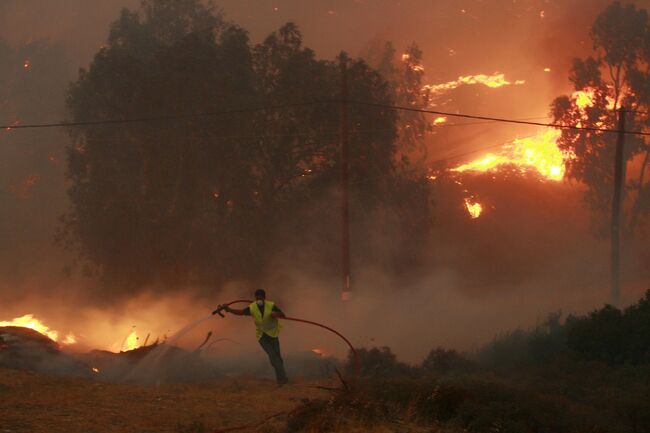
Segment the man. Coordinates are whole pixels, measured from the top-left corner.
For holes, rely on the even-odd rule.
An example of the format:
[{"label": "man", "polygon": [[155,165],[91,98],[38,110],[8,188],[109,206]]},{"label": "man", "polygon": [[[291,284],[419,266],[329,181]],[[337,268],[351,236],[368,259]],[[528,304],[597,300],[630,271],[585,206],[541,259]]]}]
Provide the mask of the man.
[{"label": "man", "polygon": [[271,301],[266,300],[266,294],[264,290],[258,289],[255,293],[255,301],[247,307],[243,309],[234,309],[227,306],[223,309],[227,312],[240,316],[252,316],[256,326],[256,336],[261,346],[267,354],[271,364],[275,370],[277,383],[282,386],[288,382],[280,350],[280,345],[278,336],[281,326],[278,319],[285,317],[284,313]]}]

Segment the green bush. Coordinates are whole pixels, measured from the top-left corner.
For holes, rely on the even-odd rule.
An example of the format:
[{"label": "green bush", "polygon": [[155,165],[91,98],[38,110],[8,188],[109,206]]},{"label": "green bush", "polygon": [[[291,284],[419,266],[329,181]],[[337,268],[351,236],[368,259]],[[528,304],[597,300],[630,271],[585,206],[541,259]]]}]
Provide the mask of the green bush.
[{"label": "green bush", "polygon": [[[369,378],[411,377],[415,375],[415,369],[401,362],[397,361],[396,355],[387,347],[380,348],[374,347],[370,349],[362,348],[356,348],[359,364],[359,376]],[[346,366],[346,375],[355,375],[355,358],[352,352],[350,352]]]},{"label": "green bush", "polygon": [[475,370],[476,366],[456,351],[454,350],[448,350],[439,347],[430,351],[429,353],[422,363],[420,367],[422,374],[434,374],[443,375],[451,373],[466,373]]}]

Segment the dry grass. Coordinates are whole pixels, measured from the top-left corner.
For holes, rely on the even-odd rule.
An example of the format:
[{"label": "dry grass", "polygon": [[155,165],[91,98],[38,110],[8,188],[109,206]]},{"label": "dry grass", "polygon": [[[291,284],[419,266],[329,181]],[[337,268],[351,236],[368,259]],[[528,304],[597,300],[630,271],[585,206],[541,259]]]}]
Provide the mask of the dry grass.
[{"label": "dry grass", "polygon": [[[279,388],[271,381],[258,380],[230,379],[205,384],[142,385],[105,383],[88,380],[52,377],[25,371],[0,369],[0,433],[37,432],[60,433],[167,433],[209,433],[215,429],[254,423],[272,414],[293,409],[304,399],[327,397],[327,392],[312,387],[316,385],[336,386],[332,383],[305,381]],[[280,419],[268,422],[260,431],[282,431],[285,420]]]}]

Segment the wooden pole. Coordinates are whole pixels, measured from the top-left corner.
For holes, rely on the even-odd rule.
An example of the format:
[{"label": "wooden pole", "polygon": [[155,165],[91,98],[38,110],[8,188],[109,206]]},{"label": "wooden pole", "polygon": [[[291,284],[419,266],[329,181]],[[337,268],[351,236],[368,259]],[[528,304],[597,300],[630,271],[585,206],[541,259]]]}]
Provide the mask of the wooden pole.
[{"label": "wooden pole", "polygon": [[619,309],[620,305],[621,253],[621,206],[625,176],[624,140],[625,136],[625,110],[622,106],[618,111],[618,132],[615,155],[614,182],[614,188],[612,205],[611,242],[611,275],[612,279],[611,296],[611,304]]}]

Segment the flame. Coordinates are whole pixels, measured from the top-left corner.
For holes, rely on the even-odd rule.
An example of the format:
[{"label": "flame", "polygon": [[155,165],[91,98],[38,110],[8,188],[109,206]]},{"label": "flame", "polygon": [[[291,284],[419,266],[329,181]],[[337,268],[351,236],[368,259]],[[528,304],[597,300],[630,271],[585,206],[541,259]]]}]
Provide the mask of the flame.
[{"label": "flame", "polygon": [[29,59],[25,59],[27,60],[24,60],[23,66],[24,70],[28,70],[29,69],[31,65],[31,61]]},{"label": "flame", "polygon": [[[50,329],[39,320],[35,318],[32,314],[27,314],[21,317],[15,318],[11,321],[0,321],[0,327],[7,326],[11,326],[29,328],[49,337],[52,341],[58,341],[58,332]],[[76,337],[72,334],[68,334],[62,343],[67,345],[76,343]]]},{"label": "flame", "polygon": [[311,349],[311,353],[312,352],[322,357],[323,355],[324,357],[324,353],[322,349],[314,348],[315,349]]},{"label": "flame", "polygon": [[469,214],[472,219],[476,219],[479,218],[483,210],[482,206],[480,203],[476,202],[472,203],[469,199],[465,199],[464,202],[465,202],[465,206]]},{"label": "flame", "polygon": [[433,124],[434,126],[446,123],[447,121],[447,117],[441,116],[434,118]]},{"label": "flame", "polygon": [[[595,104],[596,90],[592,88],[586,88],[588,89],[573,92],[571,96],[575,101],[576,106],[580,109],[584,111],[588,107],[593,107]],[[610,96],[606,95],[605,98],[607,102],[606,108],[609,110],[613,110],[615,106],[615,100]]]},{"label": "flame", "polygon": [[502,165],[508,164],[518,166],[522,171],[533,168],[548,180],[559,181],[563,179],[565,172],[564,160],[567,156],[558,148],[556,143],[561,133],[558,129],[548,129],[536,135],[520,139],[516,139],[509,145],[505,147],[506,153],[497,155],[490,153],[480,158],[452,169],[457,172],[474,171],[484,172],[498,169]]},{"label": "flame", "polygon": [[[424,86],[422,90],[434,93],[443,93],[443,92],[455,89],[462,85],[468,85],[481,84],[491,88],[498,88],[512,84],[510,81],[506,80],[504,73],[496,73],[492,75],[481,74],[475,75],[459,76],[457,80],[451,81],[444,83]],[[525,84],[525,80],[518,80],[513,84],[518,85]]]},{"label": "flame", "polygon": [[135,331],[132,331],[129,335],[124,342],[122,346],[122,351],[127,351],[136,349],[139,345],[138,346],[138,341],[139,339]]},{"label": "flame", "polygon": [[100,371],[98,368],[94,367],[92,367],[92,371],[95,373],[99,373]]},{"label": "flame", "polygon": [[577,91],[572,94],[572,96],[575,100],[576,106],[583,110],[587,107],[590,107],[594,105],[594,93],[591,89],[586,91]]}]

